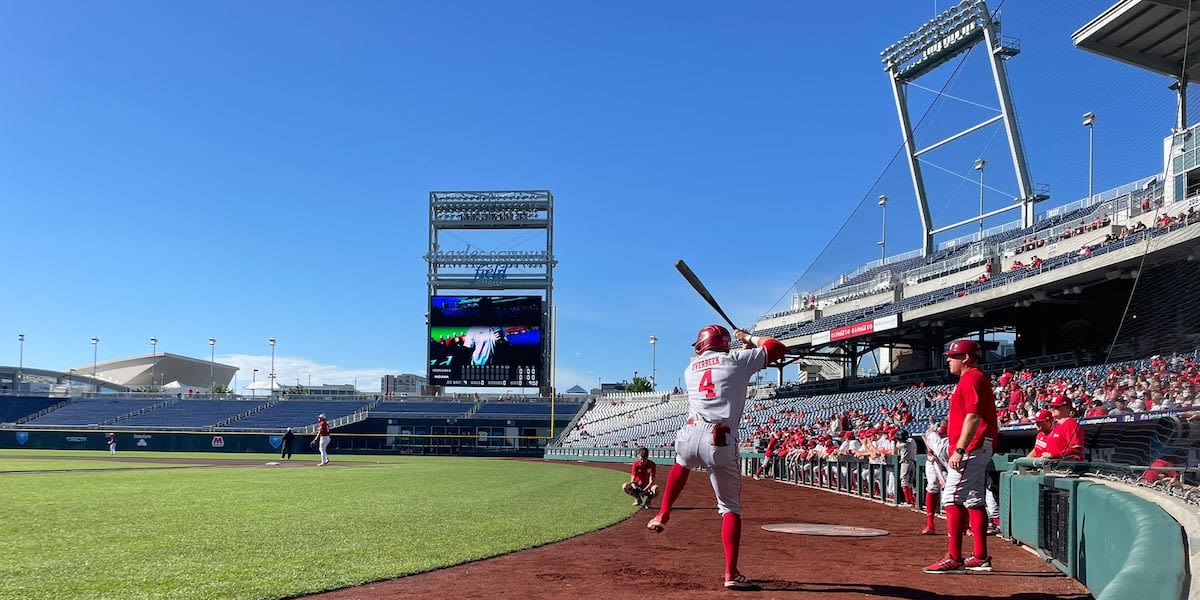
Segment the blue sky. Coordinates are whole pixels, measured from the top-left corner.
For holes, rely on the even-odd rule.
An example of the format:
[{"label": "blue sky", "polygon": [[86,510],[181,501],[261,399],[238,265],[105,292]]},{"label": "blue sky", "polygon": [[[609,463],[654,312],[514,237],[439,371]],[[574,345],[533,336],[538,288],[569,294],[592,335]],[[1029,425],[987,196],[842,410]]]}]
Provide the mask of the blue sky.
[{"label": "blue sky", "polygon": [[[657,367],[660,386],[674,385],[698,327],[718,319],[674,271],[674,259],[686,259],[739,324],[786,307],[788,298],[877,257],[881,218],[874,198],[886,192],[889,254],[917,248],[919,233],[906,166],[894,159],[901,137],[880,51],[949,6],[949,2],[877,2],[850,16],[837,3],[287,2],[55,2],[0,3],[0,200],[5,216],[0,245],[8,270],[0,309],[0,364],[17,364],[21,332],[26,366],[59,370],[91,363],[95,336],[100,360],[150,353],[149,337],[159,338],[158,351],[207,358],[213,336],[217,361],[241,367],[239,389],[270,368],[269,336],[277,338],[276,365],[281,383],[345,384],[376,391],[382,373],[424,373],[429,190],[550,189],[557,199],[555,229],[558,387],[627,379]],[[1106,2],[1009,2],[1002,7],[1004,34],[1021,38],[1023,52],[1008,67],[1034,181],[1051,185],[1053,207],[1087,193],[1087,137],[1079,115],[1096,111],[1095,190],[1107,189],[1161,171],[1161,141],[1173,122],[1174,99],[1167,80],[1072,48],[1069,34],[1109,6]],[[992,127],[931,158],[948,182],[933,206],[943,225],[978,210],[977,155],[1003,163],[1003,138]],[[986,79],[953,76],[955,61],[921,84],[970,101],[936,102],[921,136],[933,141],[995,109]],[[990,166],[986,188],[990,211],[1016,184]],[[960,71],[982,71],[976,51]],[[913,90],[913,102],[930,104],[935,95]]]}]

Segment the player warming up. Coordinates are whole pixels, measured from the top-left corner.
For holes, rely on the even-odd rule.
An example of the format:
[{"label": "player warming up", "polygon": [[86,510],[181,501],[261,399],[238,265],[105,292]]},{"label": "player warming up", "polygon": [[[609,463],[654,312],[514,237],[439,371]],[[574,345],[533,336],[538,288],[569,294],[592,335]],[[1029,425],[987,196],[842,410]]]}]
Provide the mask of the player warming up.
[{"label": "player warming up", "polygon": [[631,480],[623,485],[622,490],[634,498],[633,505],[638,505],[649,509],[651,500],[658,495],[658,487],[655,483],[656,469],[656,464],[648,458],[648,449],[640,446],[637,451],[638,458],[631,466]]},{"label": "player warming up", "polygon": [[732,589],[747,589],[752,587],[750,580],[740,573],[737,566],[741,529],[741,498],[742,480],[739,467],[737,429],[742,418],[749,378],[770,363],[783,357],[786,347],[770,337],[753,336],[740,329],[734,333],[745,349],[731,351],[729,331],[720,325],[710,325],[701,329],[693,346],[695,355],[684,373],[688,398],[688,414],[684,426],[676,433],[675,446],[677,456],[668,476],[659,513],[646,525],[651,531],[662,532],[670,518],[671,508],[686,484],[691,470],[703,467],[707,470],[722,521],[721,538],[725,556],[724,587]]},{"label": "player warming up", "polygon": [[[946,480],[942,490],[942,502],[946,515],[948,535],[948,552],[943,558],[924,569],[925,573],[938,574],[993,570],[987,547],[988,520],[985,505],[987,474],[998,432],[998,423],[990,380],[978,366],[983,353],[977,342],[970,340],[955,340],[945,354],[951,374],[960,378],[950,399],[947,438],[951,445],[947,462]],[[968,523],[973,537],[974,553],[964,561],[962,557],[962,537]]]}]

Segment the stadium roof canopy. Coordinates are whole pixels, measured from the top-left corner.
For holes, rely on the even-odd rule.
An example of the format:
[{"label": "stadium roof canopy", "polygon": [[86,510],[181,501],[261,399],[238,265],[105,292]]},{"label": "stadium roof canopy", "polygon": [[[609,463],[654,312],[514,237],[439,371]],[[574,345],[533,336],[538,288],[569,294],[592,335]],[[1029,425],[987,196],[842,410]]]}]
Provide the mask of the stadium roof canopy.
[{"label": "stadium roof canopy", "polygon": [[[96,378],[132,388],[152,385],[152,379],[159,385],[169,382],[178,381],[182,386],[208,390],[212,383],[229,385],[237,371],[238,367],[167,353],[152,355],[143,355],[96,363],[95,368]],[[91,375],[93,368],[93,363],[88,364],[70,369],[82,375]]]},{"label": "stadium roof canopy", "polygon": [[1079,48],[1177,79],[1184,75],[1188,81],[1200,81],[1200,10],[1190,11],[1188,0],[1121,0],[1075,32],[1072,36],[1073,43]]}]

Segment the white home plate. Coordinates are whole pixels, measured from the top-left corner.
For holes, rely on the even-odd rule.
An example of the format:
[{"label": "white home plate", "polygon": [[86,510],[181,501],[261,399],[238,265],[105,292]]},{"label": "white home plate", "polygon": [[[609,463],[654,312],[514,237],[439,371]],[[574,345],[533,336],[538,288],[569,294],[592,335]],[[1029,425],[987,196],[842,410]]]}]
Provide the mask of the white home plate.
[{"label": "white home plate", "polygon": [[761,526],[764,530],[783,533],[841,537],[871,537],[888,535],[888,531],[878,529],[841,525],[806,523],[775,523]]}]

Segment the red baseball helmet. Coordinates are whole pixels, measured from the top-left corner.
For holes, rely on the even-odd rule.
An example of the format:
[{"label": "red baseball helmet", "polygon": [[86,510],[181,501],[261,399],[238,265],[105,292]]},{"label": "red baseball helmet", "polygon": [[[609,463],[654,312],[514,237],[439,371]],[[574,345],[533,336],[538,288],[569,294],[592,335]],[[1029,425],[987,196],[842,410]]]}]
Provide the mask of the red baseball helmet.
[{"label": "red baseball helmet", "polygon": [[697,355],[709,350],[721,352],[725,352],[729,350],[731,341],[731,337],[729,331],[721,325],[709,325],[699,330],[697,338],[693,345],[694,350]]},{"label": "red baseball helmet", "polygon": [[965,339],[954,340],[943,355],[949,356],[959,354],[969,354],[978,357],[982,354],[979,344],[973,340]]}]

